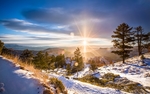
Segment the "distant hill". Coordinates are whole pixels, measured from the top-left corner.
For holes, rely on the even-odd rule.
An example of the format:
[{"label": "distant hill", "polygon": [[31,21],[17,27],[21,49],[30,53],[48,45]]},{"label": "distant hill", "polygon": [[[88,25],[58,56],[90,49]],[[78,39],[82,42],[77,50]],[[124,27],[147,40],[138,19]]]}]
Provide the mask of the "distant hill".
[{"label": "distant hill", "polygon": [[16,44],[5,44],[4,46],[8,48],[10,48],[16,50],[23,50],[27,49],[37,51],[43,50],[48,48],[50,47],[46,46],[41,47],[43,46],[39,47],[34,47],[24,46]]},{"label": "distant hill", "polygon": [[64,54],[64,49],[58,48],[49,48],[45,50],[42,51],[44,52],[48,52],[49,55],[53,55]]}]

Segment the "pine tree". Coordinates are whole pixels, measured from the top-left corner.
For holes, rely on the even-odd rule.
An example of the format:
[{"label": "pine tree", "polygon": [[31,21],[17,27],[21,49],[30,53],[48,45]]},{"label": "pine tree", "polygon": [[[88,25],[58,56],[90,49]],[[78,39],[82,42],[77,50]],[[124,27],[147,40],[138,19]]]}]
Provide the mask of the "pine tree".
[{"label": "pine tree", "polygon": [[66,65],[67,75],[69,75],[71,74],[71,64],[68,64]]},{"label": "pine tree", "polygon": [[82,70],[84,67],[83,59],[79,48],[78,47],[74,53],[74,59],[78,64],[78,66],[74,66],[72,70],[72,72],[76,72]]},{"label": "pine tree", "polygon": [[12,53],[13,53],[11,49],[9,49],[4,46],[2,50],[2,54],[1,52],[2,56],[4,54],[8,55],[12,55]]},{"label": "pine tree", "polygon": [[44,56],[45,60],[45,63],[49,64],[51,60],[51,59],[48,53],[46,51]]},{"label": "pine tree", "polygon": [[140,26],[139,26],[135,28],[134,34],[135,40],[137,44],[138,48],[138,54],[141,55],[142,55],[142,52],[143,48],[147,45],[144,43],[147,43],[148,39],[149,39],[148,34],[144,34],[143,32],[143,28]]},{"label": "pine tree", "polygon": [[33,54],[32,51],[31,51],[27,49],[25,50],[24,50],[20,56],[20,57],[23,62],[27,62],[30,63],[31,62],[33,58]]},{"label": "pine tree", "polygon": [[143,49],[146,48],[149,52],[150,50],[150,32],[149,32],[145,34],[144,35],[143,48]]},{"label": "pine tree", "polygon": [[123,24],[120,24],[116,30],[115,32],[114,30],[114,35],[112,35],[112,38],[116,38],[112,41],[113,43],[114,48],[118,49],[116,51],[112,51],[112,53],[114,53],[118,55],[122,58],[123,62],[124,63],[125,63],[125,59],[130,56],[129,55],[129,53],[133,50],[129,50],[134,47],[131,46],[131,44],[133,41],[133,37],[131,36],[132,34],[131,29],[132,31],[132,27],[129,26],[125,23],[121,23]]},{"label": "pine tree", "polygon": [[145,45],[149,52],[150,52],[150,32],[148,32],[147,35],[147,40],[146,45]]},{"label": "pine tree", "polygon": [[63,54],[59,54],[61,55],[56,56],[55,65],[58,69],[59,67],[62,68],[65,66],[66,66],[65,60],[65,56]]},{"label": "pine tree", "polygon": [[45,60],[44,55],[42,52],[43,51],[39,51],[36,55],[33,60],[33,62],[36,68],[43,69],[47,68],[46,67],[46,64],[44,58]]}]

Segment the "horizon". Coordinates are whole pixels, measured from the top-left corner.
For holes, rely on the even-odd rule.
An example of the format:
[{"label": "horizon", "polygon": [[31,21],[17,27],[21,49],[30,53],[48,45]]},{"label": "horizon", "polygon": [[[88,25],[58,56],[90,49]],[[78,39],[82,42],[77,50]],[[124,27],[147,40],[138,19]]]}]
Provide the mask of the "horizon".
[{"label": "horizon", "polygon": [[75,0],[77,1],[69,0],[65,0],[61,1],[57,0],[38,0],[38,2],[35,0],[28,0],[24,1],[16,0],[0,0],[0,14],[1,12],[0,21],[0,39],[6,44],[14,44],[32,47],[43,47],[45,46],[54,48],[69,47],[78,47],[83,46],[85,53],[88,46],[92,47],[112,47],[112,40],[111,36],[113,32],[117,27],[119,25],[124,22],[128,24],[128,25],[132,27],[136,27],[141,25],[144,29],[145,32],[149,32],[150,28],[148,25],[150,24],[149,20],[150,12],[149,13],[150,5],[150,1],[146,0],[114,0],[113,2],[110,0],[105,1],[103,0],[97,0],[93,1],[89,0]]}]

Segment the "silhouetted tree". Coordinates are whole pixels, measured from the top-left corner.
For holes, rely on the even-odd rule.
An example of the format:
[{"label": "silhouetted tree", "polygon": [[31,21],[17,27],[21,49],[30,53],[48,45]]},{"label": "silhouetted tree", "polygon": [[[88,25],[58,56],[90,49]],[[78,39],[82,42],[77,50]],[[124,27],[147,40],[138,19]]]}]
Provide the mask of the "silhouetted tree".
[{"label": "silhouetted tree", "polygon": [[144,41],[145,39],[144,44],[145,42],[144,46],[147,50],[148,48],[149,53],[150,51],[150,32],[149,32],[145,34],[145,38]]},{"label": "silhouetted tree", "polygon": [[131,44],[133,41],[133,37],[131,36],[132,34],[131,29],[132,31],[132,27],[129,26],[125,23],[121,23],[123,24],[120,24],[116,30],[117,31],[113,31],[114,33],[114,35],[112,35],[112,38],[116,38],[111,42],[113,42],[113,46],[117,49],[116,51],[112,51],[112,53],[114,53],[118,55],[122,58],[123,62],[124,64],[125,62],[125,60],[128,56],[129,58],[129,53],[133,50],[129,50],[134,47],[130,46],[133,44]]},{"label": "silhouetted tree", "polygon": [[143,48],[145,47],[147,42],[149,38],[148,34],[144,34],[143,32],[143,28],[140,26],[139,26],[135,28],[134,34],[135,40],[137,44],[138,48],[138,54],[141,55],[142,53]]}]

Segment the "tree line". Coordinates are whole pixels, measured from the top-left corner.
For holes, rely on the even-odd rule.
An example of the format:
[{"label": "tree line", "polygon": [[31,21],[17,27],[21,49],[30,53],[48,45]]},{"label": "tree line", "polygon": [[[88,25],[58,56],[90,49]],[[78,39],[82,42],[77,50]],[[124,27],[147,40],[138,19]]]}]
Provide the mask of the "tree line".
[{"label": "tree line", "polygon": [[[65,54],[64,56],[64,54],[60,54],[55,56],[56,55],[51,55],[51,56],[46,52],[40,51],[36,53],[36,56],[35,54],[34,56],[32,51],[27,49],[22,51],[23,52],[19,55],[19,59],[25,63],[31,64],[35,66],[35,68],[42,69],[50,69],[54,70],[56,68],[66,68],[68,72],[68,74],[73,73],[74,73],[83,69],[84,67],[83,58],[81,54],[81,52],[79,48],[77,48],[74,53],[74,57],[72,57],[71,62],[72,63],[73,60],[74,62],[75,63],[77,62],[78,63],[78,67],[77,65],[76,67],[74,63],[73,65],[71,64],[66,64]],[[0,39],[0,54],[14,55],[12,51],[12,50],[9,49],[5,47],[3,42]]]},{"label": "tree line", "polygon": [[117,49],[116,50],[111,52],[114,53],[118,55],[122,58],[123,63],[125,63],[125,59],[129,57],[129,53],[131,52],[133,47],[136,46],[137,46],[138,50],[138,52],[137,50],[139,56],[143,54],[143,52],[142,54],[144,48],[148,49],[150,46],[150,32],[146,33],[145,33],[143,28],[141,27],[143,26],[134,27],[136,28],[131,27],[127,24],[125,23],[120,24],[118,27],[117,27],[115,31],[113,31],[114,35],[112,35],[113,41],[112,39],[113,45],[113,47]]}]

